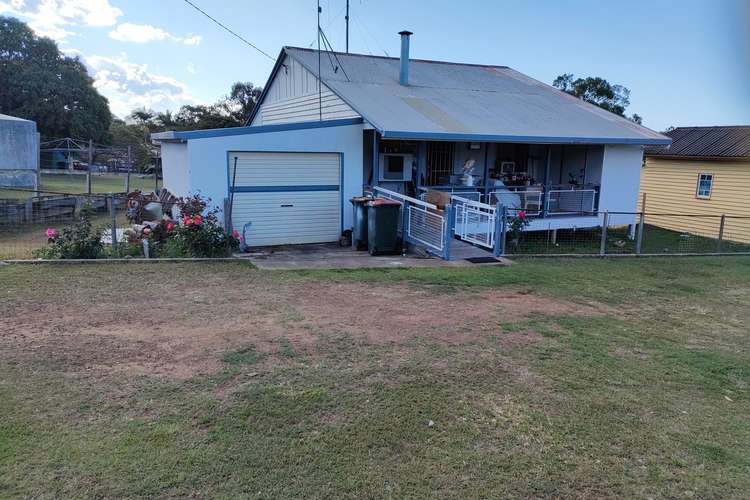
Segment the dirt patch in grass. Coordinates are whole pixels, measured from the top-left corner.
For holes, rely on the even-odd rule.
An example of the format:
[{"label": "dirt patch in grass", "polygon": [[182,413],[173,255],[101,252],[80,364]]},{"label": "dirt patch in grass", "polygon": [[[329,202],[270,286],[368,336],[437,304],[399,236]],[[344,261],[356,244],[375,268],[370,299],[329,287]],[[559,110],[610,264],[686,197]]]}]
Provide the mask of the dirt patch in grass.
[{"label": "dirt patch in grass", "polygon": [[565,314],[588,315],[599,313],[599,308],[531,294],[486,289],[453,293],[423,287],[417,288],[402,284],[368,286],[356,283],[274,280],[270,275],[258,274],[245,281],[241,275],[226,279],[211,277],[186,288],[186,276],[149,284],[146,291],[130,285],[102,284],[96,288],[75,286],[73,282],[59,283],[53,294],[38,295],[33,301],[20,300],[7,309],[4,324],[5,334],[0,337],[0,357],[25,363],[44,362],[60,366],[64,371],[109,374],[150,375],[181,378],[213,373],[236,364],[255,364],[260,371],[301,356],[316,357],[335,346],[343,350],[366,346],[392,346],[431,343],[448,347],[486,341],[497,334],[501,348],[509,349],[539,340],[535,332],[501,332],[500,323],[522,319],[531,314],[556,315]]}]

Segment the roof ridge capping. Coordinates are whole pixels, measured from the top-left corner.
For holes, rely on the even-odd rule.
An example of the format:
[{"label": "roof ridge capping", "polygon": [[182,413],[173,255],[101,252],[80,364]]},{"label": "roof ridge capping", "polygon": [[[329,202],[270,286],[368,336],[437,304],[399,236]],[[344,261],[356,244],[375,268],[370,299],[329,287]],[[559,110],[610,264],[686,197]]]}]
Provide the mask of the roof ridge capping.
[{"label": "roof ridge capping", "polygon": [[[511,69],[509,66],[503,65],[483,64],[477,63],[468,63],[440,60],[409,58],[410,62],[417,62],[435,64],[453,65],[477,67],[490,68]],[[384,56],[349,52],[350,53],[334,51],[320,51],[323,52],[327,52],[341,56],[347,56],[371,58],[385,59],[387,60],[400,61],[399,57]],[[283,46],[284,50],[290,49],[308,52],[317,52],[317,49],[307,48],[292,46]]]}]

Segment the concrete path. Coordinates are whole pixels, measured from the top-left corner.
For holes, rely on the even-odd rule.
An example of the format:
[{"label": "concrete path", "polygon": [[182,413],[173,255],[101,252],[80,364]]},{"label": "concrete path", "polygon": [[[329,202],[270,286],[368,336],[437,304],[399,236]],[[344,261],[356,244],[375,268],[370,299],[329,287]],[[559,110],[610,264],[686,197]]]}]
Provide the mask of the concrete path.
[{"label": "concrete path", "polygon": [[[388,256],[371,256],[367,251],[356,251],[349,247],[341,247],[335,244],[310,244],[257,248],[248,253],[235,254],[236,257],[248,259],[260,269],[273,270],[330,269],[389,268],[428,267],[455,267],[481,265],[507,265],[510,261],[501,258],[497,261],[479,264],[474,264],[466,260],[464,254],[469,254],[473,257],[480,255],[462,248],[460,257],[450,261],[446,261],[436,257],[421,257],[415,254]],[[492,256],[487,252],[477,249],[484,256]]]}]

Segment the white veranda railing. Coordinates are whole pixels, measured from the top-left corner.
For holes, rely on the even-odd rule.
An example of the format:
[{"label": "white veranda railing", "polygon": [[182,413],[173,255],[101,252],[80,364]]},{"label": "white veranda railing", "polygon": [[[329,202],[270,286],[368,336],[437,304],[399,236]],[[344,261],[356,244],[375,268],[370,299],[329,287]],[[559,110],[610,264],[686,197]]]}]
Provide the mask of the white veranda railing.
[{"label": "white veranda railing", "polygon": [[584,212],[595,212],[596,189],[565,189],[563,190],[549,190],[545,208],[548,213],[555,214],[568,214]]},{"label": "white veranda railing", "polygon": [[492,249],[498,236],[496,233],[498,215],[496,206],[486,204],[458,196],[452,196],[451,201],[455,210],[455,223],[454,230],[456,236],[465,241]]},{"label": "white veranda railing", "polygon": [[515,215],[520,211],[525,211],[528,216],[536,216],[541,214],[543,205],[543,191],[540,189],[530,189],[526,187],[508,187],[501,189],[497,189],[488,193],[489,202],[494,203],[499,202],[506,207],[507,212],[511,215]]},{"label": "white veranda railing", "polygon": [[[443,211],[439,210],[436,205],[386,189],[374,186],[373,190],[377,196],[398,202],[401,206],[399,221],[399,232],[406,241],[415,244],[442,255],[445,253],[447,225],[446,218]],[[404,215],[406,209],[406,221],[407,227],[403,229]]]},{"label": "white veranda railing", "polygon": [[445,217],[439,212],[416,205],[408,205],[407,232],[407,240],[419,244],[423,245],[441,254],[444,252],[445,238],[447,226]]}]

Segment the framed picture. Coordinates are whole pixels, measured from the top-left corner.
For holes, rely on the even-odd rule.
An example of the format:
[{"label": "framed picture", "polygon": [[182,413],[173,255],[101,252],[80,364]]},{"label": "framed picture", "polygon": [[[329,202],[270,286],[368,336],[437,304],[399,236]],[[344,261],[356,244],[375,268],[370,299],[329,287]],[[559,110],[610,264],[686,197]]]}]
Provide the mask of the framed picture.
[{"label": "framed picture", "polygon": [[511,161],[505,161],[501,163],[501,172],[504,174],[513,174],[515,170],[515,162]]}]

